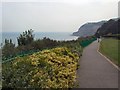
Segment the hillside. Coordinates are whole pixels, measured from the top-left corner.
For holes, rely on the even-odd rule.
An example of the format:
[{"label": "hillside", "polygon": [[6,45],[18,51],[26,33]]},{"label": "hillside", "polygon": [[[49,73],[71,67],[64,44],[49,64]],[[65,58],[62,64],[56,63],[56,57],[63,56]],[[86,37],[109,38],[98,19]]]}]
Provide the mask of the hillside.
[{"label": "hillside", "polygon": [[84,37],[94,35],[99,27],[101,27],[101,25],[102,25],[107,21],[99,21],[101,22],[88,23],[85,24],[81,26],[78,30],[78,31],[73,33],[74,36]]},{"label": "hillside", "polygon": [[97,31],[95,35],[99,35],[98,34],[101,36],[108,35],[116,34],[120,34],[118,27],[119,29],[120,27],[120,19],[116,20],[114,19],[110,19],[110,20],[103,24]]}]

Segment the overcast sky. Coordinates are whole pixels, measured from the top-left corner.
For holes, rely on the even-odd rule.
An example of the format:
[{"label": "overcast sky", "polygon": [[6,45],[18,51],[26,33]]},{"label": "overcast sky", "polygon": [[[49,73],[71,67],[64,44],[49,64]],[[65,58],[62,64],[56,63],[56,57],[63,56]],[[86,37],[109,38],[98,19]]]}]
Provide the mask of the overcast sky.
[{"label": "overcast sky", "polygon": [[115,18],[118,17],[118,0],[38,0],[17,0],[2,0],[2,7],[0,3],[0,13],[2,17],[0,17],[0,21],[2,21],[0,24],[2,23],[2,31],[6,31],[8,32],[15,31],[22,32],[29,29],[33,29],[36,33],[37,31],[42,32],[72,32],[77,31],[80,26],[87,22],[95,22],[103,20],[107,20],[111,18]]}]

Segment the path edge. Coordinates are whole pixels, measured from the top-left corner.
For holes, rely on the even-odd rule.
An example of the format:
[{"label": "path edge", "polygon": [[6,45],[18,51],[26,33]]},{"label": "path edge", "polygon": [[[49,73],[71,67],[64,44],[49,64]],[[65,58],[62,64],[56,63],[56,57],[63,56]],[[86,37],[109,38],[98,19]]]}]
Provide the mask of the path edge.
[{"label": "path edge", "polygon": [[120,71],[120,68],[109,59],[99,51],[100,43],[100,41],[98,47],[97,52],[103,57],[112,65],[119,71]]}]

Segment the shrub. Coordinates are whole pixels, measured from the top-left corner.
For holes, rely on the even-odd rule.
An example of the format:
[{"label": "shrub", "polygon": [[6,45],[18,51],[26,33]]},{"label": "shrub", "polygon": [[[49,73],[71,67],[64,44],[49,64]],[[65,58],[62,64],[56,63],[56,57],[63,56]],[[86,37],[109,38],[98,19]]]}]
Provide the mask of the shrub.
[{"label": "shrub", "polygon": [[35,53],[31,55],[22,57],[16,57],[16,59],[10,62],[4,63],[3,66],[3,82],[2,80],[3,87],[16,88],[20,87],[27,88],[71,88],[75,85],[74,84],[76,77],[77,61],[78,63],[79,58],[77,53],[72,53],[68,48],[64,47],[58,47],[60,48],[55,48],[47,50],[44,50],[40,52]]}]

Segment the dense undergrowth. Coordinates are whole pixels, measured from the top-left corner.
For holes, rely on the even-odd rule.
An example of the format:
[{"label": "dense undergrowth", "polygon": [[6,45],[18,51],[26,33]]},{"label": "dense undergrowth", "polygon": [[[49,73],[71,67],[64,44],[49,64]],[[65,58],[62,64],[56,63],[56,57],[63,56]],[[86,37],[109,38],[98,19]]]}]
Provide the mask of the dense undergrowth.
[{"label": "dense undergrowth", "polygon": [[73,54],[68,48],[64,47],[60,47],[58,48],[51,49],[47,50],[44,50],[40,52],[34,53],[34,54],[22,57],[16,57],[15,60],[3,64],[3,87],[17,88],[21,87],[34,88],[71,88],[73,87],[75,82],[76,76],[77,63],[79,59],[79,55],[76,53],[74,52]]}]

